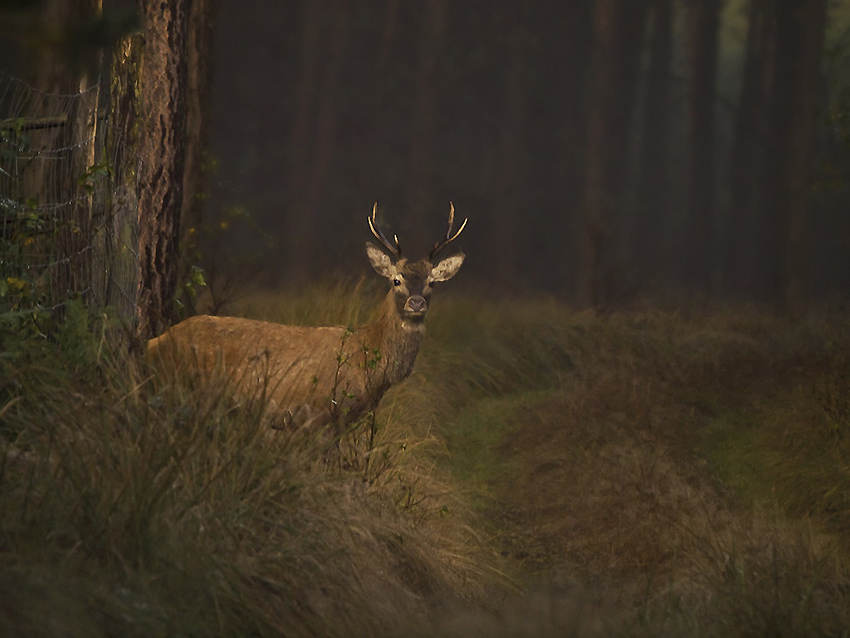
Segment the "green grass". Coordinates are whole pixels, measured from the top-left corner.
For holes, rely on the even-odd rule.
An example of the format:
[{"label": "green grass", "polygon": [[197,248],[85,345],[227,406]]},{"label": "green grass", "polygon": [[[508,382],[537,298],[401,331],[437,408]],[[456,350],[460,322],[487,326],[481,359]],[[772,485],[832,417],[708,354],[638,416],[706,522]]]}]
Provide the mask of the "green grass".
[{"label": "green grass", "polygon": [[500,452],[501,445],[509,436],[515,433],[520,424],[518,416],[545,397],[546,393],[535,392],[527,393],[519,392],[503,396],[482,398],[459,411],[454,418],[445,423],[443,429],[450,456],[447,465],[451,472],[470,493],[475,502],[488,502],[492,497],[488,486],[498,477],[516,472],[516,463]]},{"label": "green grass", "polygon": [[[552,300],[483,301],[439,292],[429,319],[429,333],[412,377],[386,394],[378,415],[378,438],[370,451],[356,430],[333,454],[320,433],[273,431],[262,399],[243,406],[229,400],[229,381],[166,383],[123,348],[119,331],[77,307],[48,341],[3,331],[0,369],[0,635],[67,636],[379,636],[840,635],[850,624],[850,574],[845,532],[850,524],[850,403],[848,347],[840,338],[844,318],[821,313],[818,320],[792,324],[753,308],[660,309],[647,305],[601,314],[575,312]],[[364,321],[382,293],[368,284],[346,282],[300,292],[252,295],[231,310],[236,314],[284,322],[354,324]]]}]

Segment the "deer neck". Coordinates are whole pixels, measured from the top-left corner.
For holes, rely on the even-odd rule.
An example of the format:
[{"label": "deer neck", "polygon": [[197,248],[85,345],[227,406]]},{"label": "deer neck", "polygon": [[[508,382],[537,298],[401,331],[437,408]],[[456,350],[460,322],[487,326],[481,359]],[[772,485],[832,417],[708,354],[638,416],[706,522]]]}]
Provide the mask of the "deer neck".
[{"label": "deer neck", "polygon": [[[376,363],[375,367],[383,373],[385,384],[390,385],[408,377],[412,371],[414,362],[425,334],[424,321],[412,322],[403,321],[399,315],[392,291],[381,305],[375,320],[358,330],[368,360],[371,355]],[[378,355],[376,360],[374,354]]]}]

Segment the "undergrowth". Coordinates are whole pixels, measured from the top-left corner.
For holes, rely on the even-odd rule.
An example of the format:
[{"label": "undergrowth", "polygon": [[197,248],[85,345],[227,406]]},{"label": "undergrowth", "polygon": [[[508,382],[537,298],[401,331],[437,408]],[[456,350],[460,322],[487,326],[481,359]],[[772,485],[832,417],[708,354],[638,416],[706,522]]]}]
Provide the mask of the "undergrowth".
[{"label": "undergrowth", "polygon": [[[101,320],[78,307],[56,333],[39,340],[4,338],[2,364],[2,455],[0,459],[0,593],[6,611],[0,615],[0,635],[56,635],[59,622],[64,636],[108,635],[375,635],[426,622],[426,614],[436,603],[477,597],[485,581],[482,563],[473,560],[472,533],[452,503],[452,495],[434,485],[415,461],[418,444],[406,446],[406,458],[393,449],[394,470],[367,477],[360,471],[343,471],[324,456],[326,441],[318,433],[273,431],[261,396],[245,405],[228,400],[230,379],[168,384],[151,377],[143,362],[126,353]],[[389,434],[382,450],[399,441]]]},{"label": "undergrowth", "polygon": [[[77,305],[54,330],[37,338],[8,327],[0,335],[0,634],[44,636],[349,636],[353,635],[470,636],[784,636],[841,635],[850,625],[847,525],[850,364],[840,316],[793,324],[752,308],[714,308],[688,312],[642,306],[605,314],[575,312],[552,300],[498,302],[447,296],[441,291],[429,313],[429,333],[412,377],[386,394],[372,429],[355,429],[330,453],[323,433],[277,430],[262,395],[242,404],[229,398],[232,378],[160,380],[121,343],[121,328]],[[359,325],[382,294],[367,281],[313,288],[301,294],[259,294],[246,298],[233,313],[287,323]]]}]

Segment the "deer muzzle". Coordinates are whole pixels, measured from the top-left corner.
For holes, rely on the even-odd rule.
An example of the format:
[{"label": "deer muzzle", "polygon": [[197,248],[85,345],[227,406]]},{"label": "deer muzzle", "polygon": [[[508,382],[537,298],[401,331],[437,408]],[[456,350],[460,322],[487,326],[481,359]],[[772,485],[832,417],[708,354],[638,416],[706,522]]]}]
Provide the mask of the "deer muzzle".
[{"label": "deer muzzle", "polygon": [[413,316],[420,317],[424,316],[427,311],[427,302],[425,298],[419,295],[413,295],[408,298],[405,304],[404,309],[405,313]]}]

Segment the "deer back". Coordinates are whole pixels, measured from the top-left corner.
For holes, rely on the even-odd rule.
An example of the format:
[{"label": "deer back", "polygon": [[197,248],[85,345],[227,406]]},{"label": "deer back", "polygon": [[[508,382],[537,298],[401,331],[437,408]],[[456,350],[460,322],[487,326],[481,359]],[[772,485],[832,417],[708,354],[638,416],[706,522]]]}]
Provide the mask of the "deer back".
[{"label": "deer back", "polygon": [[148,342],[148,359],[158,368],[179,372],[188,368],[208,379],[214,376],[226,379],[240,398],[266,398],[273,410],[296,422],[310,420],[328,423],[337,415],[349,418],[361,413],[380,398],[373,396],[382,384],[378,379],[381,370],[368,358],[379,359],[375,354],[363,347],[356,334],[342,327],[302,327],[231,317],[197,316],[176,325],[163,335]]},{"label": "deer back", "polygon": [[424,322],[434,284],[454,277],[465,257],[461,252],[433,264],[435,255],[457,237],[466,225],[466,221],[453,233],[454,206],[450,210],[448,230],[444,239],[436,244],[426,260],[409,261],[403,257],[397,236],[393,245],[378,227],[376,203],[369,221],[370,229],[390,255],[369,243],[365,250],[374,270],[389,280],[391,287],[374,321],[354,331],[341,327],[311,327],[291,326],[233,317],[197,316],[182,322],[148,343],[148,359],[164,372],[192,370],[207,377],[218,375],[230,381],[241,398],[265,397],[272,408],[296,425],[308,421],[348,423],[368,410],[375,410],[386,389],[410,375],[424,335]]}]

